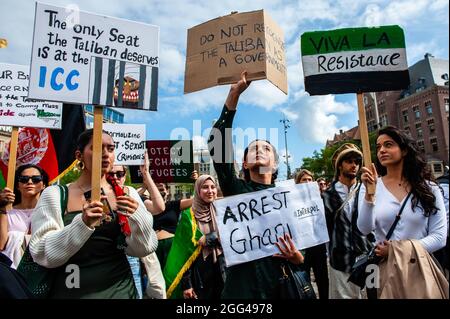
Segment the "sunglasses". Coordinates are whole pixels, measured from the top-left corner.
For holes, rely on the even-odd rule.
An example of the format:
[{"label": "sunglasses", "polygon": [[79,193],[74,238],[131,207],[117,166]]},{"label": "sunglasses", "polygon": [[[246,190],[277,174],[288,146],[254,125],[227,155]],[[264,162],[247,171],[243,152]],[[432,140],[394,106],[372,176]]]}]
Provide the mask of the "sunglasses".
[{"label": "sunglasses", "polygon": [[108,176],[112,177],[117,176],[117,178],[123,178],[126,174],[126,172],[122,171],[119,171],[115,172],[111,172],[107,173],[108,175]]},{"label": "sunglasses", "polygon": [[31,176],[27,176],[23,175],[25,176],[19,176],[18,179],[19,182],[25,184],[31,179],[32,183],[35,184],[39,183],[43,181],[43,177],[40,175]]}]

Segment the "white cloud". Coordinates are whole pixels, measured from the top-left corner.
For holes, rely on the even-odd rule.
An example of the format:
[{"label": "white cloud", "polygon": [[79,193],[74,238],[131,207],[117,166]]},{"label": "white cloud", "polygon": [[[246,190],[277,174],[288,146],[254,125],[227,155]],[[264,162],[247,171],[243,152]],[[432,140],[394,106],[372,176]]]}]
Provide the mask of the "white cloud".
[{"label": "white cloud", "polygon": [[336,114],[346,114],[355,111],[355,106],[349,104],[336,101],[335,96],[331,95],[307,97],[307,95],[303,95],[285,111],[284,109],[285,114],[293,113],[291,116],[297,128],[301,140],[314,143],[319,143],[324,144],[328,138],[330,140],[339,129],[347,129],[347,127],[339,127],[338,124],[339,120]]},{"label": "white cloud", "polygon": [[195,137],[194,135],[192,139],[193,143],[193,149],[196,150],[204,149],[208,149],[207,142],[206,138],[202,136],[196,135]]}]

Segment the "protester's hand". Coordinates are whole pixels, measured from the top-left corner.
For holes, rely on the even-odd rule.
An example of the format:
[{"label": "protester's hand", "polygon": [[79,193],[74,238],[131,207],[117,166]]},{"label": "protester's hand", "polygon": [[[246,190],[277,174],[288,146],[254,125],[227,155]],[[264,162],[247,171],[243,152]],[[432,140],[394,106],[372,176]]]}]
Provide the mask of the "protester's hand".
[{"label": "protester's hand", "polygon": [[195,171],[192,171],[191,175],[191,179],[193,179],[195,181],[198,179],[199,175],[197,171],[198,170],[193,170]]},{"label": "protester's hand", "polygon": [[15,199],[15,195],[13,191],[10,189],[6,187],[0,193],[0,207],[3,208],[7,206],[9,204],[13,204]]},{"label": "protester's hand", "polygon": [[252,81],[247,81],[246,76],[247,78],[247,72],[246,70],[241,73],[241,77],[239,81],[238,82],[231,85],[229,93],[226,101],[225,104],[228,110],[236,110],[238,100],[240,95],[247,89],[251,82]]},{"label": "protester's hand", "polygon": [[203,247],[206,246],[206,238],[204,234],[198,241],[198,244]]},{"label": "protester's hand", "polygon": [[[376,168],[374,164],[372,163],[371,169],[370,169],[366,167],[362,167],[361,181],[362,181],[367,191],[367,189],[369,184],[370,185],[374,185],[375,188],[376,186],[378,176]],[[366,191],[365,199],[370,202],[373,202],[375,194],[369,195],[368,192]]]},{"label": "protester's hand", "polygon": [[[100,201],[88,201],[83,205],[82,212],[82,219],[85,224],[90,228],[94,228],[96,226],[100,225],[103,215],[103,203]],[[106,196],[102,196],[101,199],[104,200],[106,199]]]},{"label": "protester's hand", "polygon": [[248,87],[250,85],[251,81],[247,81],[247,77],[248,73],[246,70],[241,73],[241,76],[240,80],[236,83],[232,84],[230,90],[231,91],[238,94],[239,95],[243,93]]},{"label": "protester's hand", "polygon": [[[145,151],[144,154],[144,164],[142,165],[140,165],[140,171],[142,176],[144,176],[148,173],[149,165],[149,160],[147,151]],[[151,179],[151,176],[150,177]]]},{"label": "protester's hand", "polygon": [[389,253],[389,251],[390,241],[387,241],[385,240],[381,243],[377,244],[376,248],[375,249],[375,254],[380,257],[387,258]]},{"label": "protester's hand", "polygon": [[304,262],[304,258],[300,251],[296,249],[295,245],[291,238],[288,234],[285,234],[284,239],[283,237],[279,237],[279,241],[274,244],[277,246],[281,253],[279,254],[275,254],[274,257],[284,258],[297,265],[302,263]]},{"label": "protester's hand", "polygon": [[137,210],[138,206],[138,202],[134,199],[131,197],[127,195],[122,195],[124,196],[117,196],[116,200],[117,206],[118,211],[117,212],[128,217],[130,216]]},{"label": "protester's hand", "polygon": [[190,288],[183,291],[183,298],[186,299],[198,299],[198,298],[193,289],[194,288]]}]

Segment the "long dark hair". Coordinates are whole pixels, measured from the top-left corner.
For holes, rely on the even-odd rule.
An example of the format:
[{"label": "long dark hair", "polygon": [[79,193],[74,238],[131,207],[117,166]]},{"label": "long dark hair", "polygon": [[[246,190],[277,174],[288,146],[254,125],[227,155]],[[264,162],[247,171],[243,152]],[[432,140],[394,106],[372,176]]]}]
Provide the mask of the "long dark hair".
[{"label": "long dark hair", "polygon": [[16,205],[21,203],[22,197],[21,199],[21,194],[18,188],[19,178],[24,170],[31,168],[38,170],[43,179],[43,183],[45,187],[47,187],[49,182],[49,177],[45,170],[38,166],[33,164],[25,164],[18,167],[15,172],[14,186],[14,190],[15,198],[13,205]]},{"label": "long dark hair", "polygon": [[[77,150],[83,153],[84,149],[89,143],[93,137],[94,130],[92,129],[87,129],[78,136],[77,143]],[[103,130],[102,133],[106,134],[110,136],[111,136],[109,133]]]},{"label": "long dark hair", "polygon": [[[268,140],[260,139],[256,139],[249,144],[244,151],[244,160],[246,161],[250,145],[258,141],[263,141],[269,144],[272,148],[274,155],[275,161],[278,165],[279,160],[279,156],[275,148]],[[245,169],[243,165],[242,166],[242,170],[244,174],[244,179],[247,183],[251,181],[249,169]],[[278,166],[275,171],[272,173],[271,184],[272,182],[273,184],[277,177],[278,173]]]},{"label": "long dark hair", "polygon": [[[411,186],[412,198],[412,210],[421,203],[426,217],[436,213],[438,209],[435,204],[436,198],[432,191],[429,181],[435,181],[423,155],[419,150],[417,144],[409,135],[395,127],[391,126],[388,126],[379,130],[377,138],[382,135],[387,135],[393,139],[399,146],[402,151],[406,151],[403,161],[402,177],[406,179]],[[382,176],[386,175],[387,171],[386,167],[382,166],[377,157],[376,162],[376,166],[378,173]]]}]

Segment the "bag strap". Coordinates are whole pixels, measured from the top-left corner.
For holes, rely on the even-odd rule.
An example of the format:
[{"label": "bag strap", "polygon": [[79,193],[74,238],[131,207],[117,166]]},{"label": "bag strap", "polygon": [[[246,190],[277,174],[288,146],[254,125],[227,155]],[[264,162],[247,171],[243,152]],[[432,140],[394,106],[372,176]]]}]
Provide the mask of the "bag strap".
[{"label": "bag strap", "polygon": [[399,212],[396,216],[396,217],[393,223],[386,236],[386,240],[389,240],[393,233],[393,232],[397,225],[400,219],[401,215],[408,200],[412,192],[409,192],[402,205]]},{"label": "bag strap", "polygon": [[68,202],[68,187],[65,185],[58,185],[58,186],[60,189],[60,198],[61,216],[63,220],[64,218],[64,217]]}]

